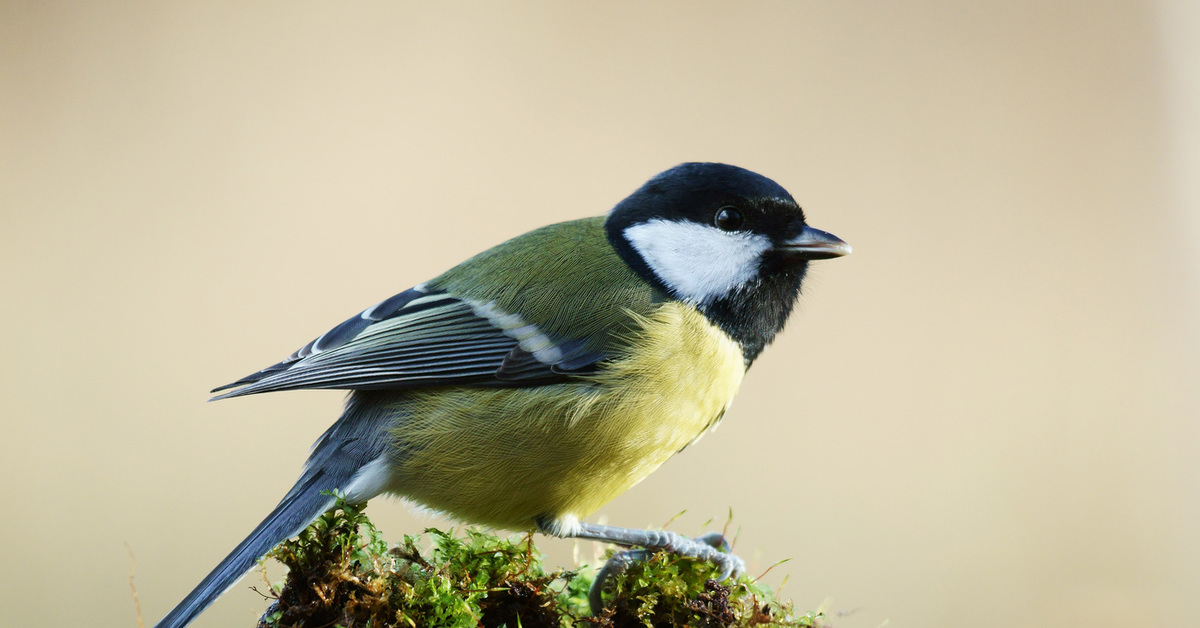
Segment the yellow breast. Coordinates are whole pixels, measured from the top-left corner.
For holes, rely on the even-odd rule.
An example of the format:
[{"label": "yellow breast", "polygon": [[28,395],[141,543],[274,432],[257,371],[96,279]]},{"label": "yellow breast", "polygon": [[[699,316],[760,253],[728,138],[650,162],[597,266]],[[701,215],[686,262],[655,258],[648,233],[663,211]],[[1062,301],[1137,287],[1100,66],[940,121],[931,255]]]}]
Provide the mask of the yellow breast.
[{"label": "yellow breast", "polygon": [[396,466],[394,492],[465,520],[513,529],[531,529],[536,518],[585,517],[639,481],[714,424],[731,401],[745,373],[740,347],[692,307],[668,302],[642,321],[630,355],[618,359],[594,376],[569,383],[523,389],[447,389],[397,395],[393,400],[403,418],[391,432],[403,454]]}]

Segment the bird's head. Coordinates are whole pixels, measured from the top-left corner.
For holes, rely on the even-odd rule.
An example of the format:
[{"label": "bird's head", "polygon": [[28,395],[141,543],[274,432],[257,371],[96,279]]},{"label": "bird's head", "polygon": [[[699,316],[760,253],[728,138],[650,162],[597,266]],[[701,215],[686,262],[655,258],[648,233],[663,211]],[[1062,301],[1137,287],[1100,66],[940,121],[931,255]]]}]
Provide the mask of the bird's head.
[{"label": "bird's head", "polygon": [[809,261],[848,255],[850,246],[835,236],[808,226],[802,209],[785,189],[766,177],[738,167],[715,163],[684,163],[654,177],[614,208],[605,222],[608,239],[621,256],[638,274],[668,295],[697,307],[741,344],[751,360],[782,327],[793,306]]}]

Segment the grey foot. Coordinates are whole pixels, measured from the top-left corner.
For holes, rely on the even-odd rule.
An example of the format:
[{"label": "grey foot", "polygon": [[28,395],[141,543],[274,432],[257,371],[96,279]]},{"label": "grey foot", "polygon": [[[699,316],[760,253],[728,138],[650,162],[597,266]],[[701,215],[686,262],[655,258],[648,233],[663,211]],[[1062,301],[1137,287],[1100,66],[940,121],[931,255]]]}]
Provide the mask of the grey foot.
[{"label": "grey foot", "polygon": [[721,570],[716,580],[723,581],[731,577],[736,578],[745,573],[745,563],[741,558],[729,552],[729,545],[721,534],[712,532],[691,540],[676,533],[663,531],[655,533],[657,542],[644,549],[624,550],[613,555],[597,574],[589,593],[589,603],[593,614],[598,615],[603,609],[602,594],[610,579],[622,573],[635,562],[646,560],[654,549],[662,549],[678,555],[701,559],[712,563]]}]

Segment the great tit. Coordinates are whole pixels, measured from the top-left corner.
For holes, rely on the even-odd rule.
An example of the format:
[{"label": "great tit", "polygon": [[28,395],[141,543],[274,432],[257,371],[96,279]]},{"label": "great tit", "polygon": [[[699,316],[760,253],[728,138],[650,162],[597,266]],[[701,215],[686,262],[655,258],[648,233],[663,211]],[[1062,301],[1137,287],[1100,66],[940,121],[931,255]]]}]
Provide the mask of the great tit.
[{"label": "great tit", "polygon": [[[719,163],[685,163],[655,176],[603,216],[558,223],[526,233],[479,254],[439,276],[385,300],[329,330],[281,362],[214,390],[220,399],[280,390],[319,388],[351,390],[342,416],[317,440],[297,482],[263,521],[157,625],[161,628],[184,626],[247,572],[273,546],[294,535],[334,504],[336,494],[355,504],[385,493],[405,498],[465,522],[668,551],[713,561],[726,577],[742,572],[743,562],[728,552],[718,534],[692,540],[670,532],[628,529],[583,522],[584,518],[636,483],[714,426],[726,411],[748,367],[782,329],[798,297],[809,261],[848,255],[851,247],[835,236],[808,226],[803,211],[782,186],[752,171]],[[631,550],[605,568],[591,594],[592,607],[598,607],[606,573],[637,556]]]}]

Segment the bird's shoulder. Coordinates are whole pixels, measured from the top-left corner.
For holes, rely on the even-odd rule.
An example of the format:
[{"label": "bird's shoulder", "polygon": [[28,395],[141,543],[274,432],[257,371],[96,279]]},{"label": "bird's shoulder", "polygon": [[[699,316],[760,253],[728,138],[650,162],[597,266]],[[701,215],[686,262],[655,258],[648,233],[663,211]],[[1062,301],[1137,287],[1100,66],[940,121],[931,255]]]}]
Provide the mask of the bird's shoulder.
[{"label": "bird's shoulder", "polygon": [[637,275],[619,256],[606,237],[603,216],[552,224],[523,234],[471,258],[424,285],[427,289],[444,292],[471,303],[503,326],[530,325],[551,338],[574,339],[584,343],[589,350],[610,353],[640,317],[649,315],[668,297]]}]

